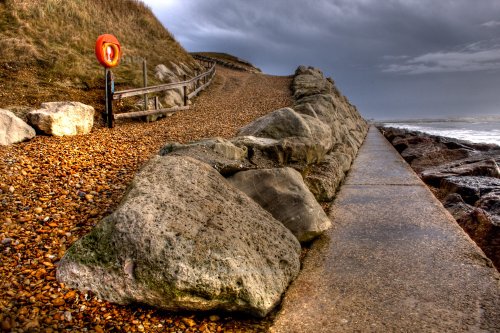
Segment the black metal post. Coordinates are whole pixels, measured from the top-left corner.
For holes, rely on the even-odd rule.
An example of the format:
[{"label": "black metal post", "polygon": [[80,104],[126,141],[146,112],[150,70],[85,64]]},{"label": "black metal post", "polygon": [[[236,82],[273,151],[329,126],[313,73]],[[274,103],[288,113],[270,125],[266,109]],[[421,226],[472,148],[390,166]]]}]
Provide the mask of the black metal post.
[{"label": "black metal post", "polygon": [[114,89],[114,83],[111,70],[107,68],[106,68],[105,74],[106,72],[106,106],[107,124],[108,128],[113,128],[114,124],[114,119],[112,105]]}]

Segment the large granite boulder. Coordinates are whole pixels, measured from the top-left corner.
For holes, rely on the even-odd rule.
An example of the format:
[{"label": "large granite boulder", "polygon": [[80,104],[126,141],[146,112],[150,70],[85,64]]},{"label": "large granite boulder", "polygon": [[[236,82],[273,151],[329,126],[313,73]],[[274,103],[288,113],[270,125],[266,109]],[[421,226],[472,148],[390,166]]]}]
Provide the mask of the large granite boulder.
[{"label": "large granite boulder", "polygon": [[310,190],[318,201],[323,202],[329,202],[333,200],[337,191],[345,177],[345,175],[350,168],[352,161],[351,154],[348,154],[336,151],[336,152],[326,156],[322,162],[312,165],[304,180]]},{"label": "large granite boulder", "polygon": [[174,83],[179,81],[179,79],[178,75],[173,72],[173,71],[163,64],[158,64],[160,65],[155,66],[154,72],[155,78],[164,83]]},{"label": "large granite boulder", "polygon": [[314,117],[307,115],[302,115],[289,108],[284,108],[275,111],[258,119],[242,128],[238,131],[238,136],[251,136],[282,140],[280,144],[288,153],[292,158],[299,159],[306,158],[310,156],[322,156],[331,149],[334,143],[332,139],[331,130],[325,123]]},{"label": "large granite boulder", "polygon": [[294,105],[293,109],[300,114],[304,114],[315,117],[331,127],[334,125],[337,119],[336,115],[336,110],[334,97],[330,94],[319,94],[317,95],[313,95],[302,98]]},{"label": "large granite boulder", "polygon": [[307,96],[319,94],[328,94],[332,92],[333,86],[331,82],[324,77],[322,72],[318,69],[313,67],[299,66],[296,71],[294,79],[292,85],[292,89],[294,92],[294,98],[299,99],[302,97]]},{"label": "large granite boulder", "polygon": [[308,115],[302,115],[289,108],[284,108],[272,112],[264,116],[257,119],[253,122],[245,126],[238,131],[238,136],[252,136],[276,139],[282,139],[288,137],[303,137],[325,141],[324,146],[332,146],[331,138],[328,127],[316,118]]},{"label": "large granite boulder", "polygon": [[184,75],[187,75],[187,71],[186,73],[185,69],[181,68],[181,66],[175,63],[171,62],[170,61],[170,66],[172,71],[176,76],[181,77]]},{"label": "large granite boulder", "polygon": [[259,169],[268,168],[275,168],[283,165],[285,157],[280,140],[250,136],[241,136],[230,139],[230,142],[236,146],[246,150],[247,152],[247,159],[254,167]]},{"label": "large granite boulder", "polygon": [[50,102],[48,103],[42,103],[41,109],[35,110],[28,113],[28,119],[35,129],[47,134],[57,136],[70,136],[90,133],[93,126],[95,109],[93,107],[79,102]]},{"label": "large granite boulder", "polygon": [[[461,158],[457,155],[451,159],[456,159],[452,162],[450,162],[428,168],[422,170],[422,165],[420,162],[414,169],[420,171],[420,176],[425,182],[434,186],[439,186],[444,178],[455,176],[476,176],[500,178],[500,170],[495,160],[491,158],[477,157]],[[458,149],[452,150],[441,151],[441,154],[436,153],[441,159],[444,158],[450,157],[450,154],[446,154],[446,152],[459,152],[464,150],[462,149]],[[435,154],[430,154],[425,158],[428,159]],[[413,168],[415,163],[411,163]]]},{"label": "large granite boulder", "polygon": [[494,220],[496,224],[500,227],[500,189],[489,192],[482,197],[476,202],[476,206],[486,211],[492,215]]},{"label": "large granite boulder", "polygon": [[471,205],[475,205],[476,201],[480,199],[483,196],[494,191],[500,191],[500,179],[491,177],[471,176],[452,176],[444,178],[441,182],[441,188],[448,193],[458,193],[463,198],[465,202]]},{"label": "large granite boulder", "polygon": [[402,152],[401,155],[414,169],[417,173],[434,167],[438,167],[440,168],[449,161],[453,161],[465,159],[470,156],[470,151],[465,149],[448,149],[439,145],[431,143],[427,144],[423,144],[409,147]]},{"label": "large granite boulder", "polygon": [[[164,64],[160,64],[155,67],[155,77],[163,83],[175,83],[180,82],[184,80],[184,72],[176,65],[173,70],[169,69]],[[161,102],[164,107],[167,108],[184,105],[184,101],[183,92],[182,88],[175,88],[162,92],[160,99]]]},{"label": "large granite boulder", "polygon": [[9,110],[0,109],[0,145],[8,145],[20,142],[31,139],[36,136],[35,130],[31,127]]},{"label": "large granite boulder", "polygon": [[[467,233],[481,248],[485,253],[493,262],[496,267],[500,268],[500,217],[493,207],[498,207],[500,200],[498,193],[491,192],[481,198],[476,207],[470,205],[464,202],[460,195],[455,193],[449,194],[444,200],[444,205],[457,221],[458,223]],[[491,209],[489,211],[483,208]]]},{"label": "large granite boulder", "polygon": [[283,293],[299,271],[300,244],[290,231],[246,195],[231,185],[212,167],[189,157],[175,156],[154,156],[137,174],[117,210],[101,221],[92,232],[75,243],[60,261],[57,272],[57,279],[70,287],[92,291],[102,298],[119,304],[140,303],[171,310],[211,310],[242,311],[263,317],[278,304]]},{"label": "large granite boulder", "polygon": [[253,199],[266,210],[270,212],[275,218],[283,223],[297,238],[301,242],[309,242],[331,227],[331,221],[326,215],[323,210],[305,184],[300,173],[292,168],[284,167],[286,168],[253,170],[243,171],[236,174],[228,179],[233,185],[244,192]]},{"label": "large granite boulder", "polygon": [[188,156],[205,163],[215,168],[220,173],[225,176],[233,174],[239,171],[247,170],[255,167],[246,159],[248,155],[247,149],[245,146],[239,147],[236,146],[228,140],[221,138],[213,138],[187,144],[171,143],[166,145],[160,150],[159,155],[163,156],[167,155],[176,156]]}]

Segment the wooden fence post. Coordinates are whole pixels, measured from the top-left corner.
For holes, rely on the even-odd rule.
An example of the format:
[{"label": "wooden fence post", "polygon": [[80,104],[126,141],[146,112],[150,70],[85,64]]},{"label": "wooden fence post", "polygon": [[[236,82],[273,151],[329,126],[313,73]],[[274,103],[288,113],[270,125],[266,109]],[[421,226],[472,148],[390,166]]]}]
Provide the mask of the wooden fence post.
[{"label": "wooden fence post", "polygon": [[[143,61],[143,77],[144,87],[146,88],[148,84],[147,81],[147,63],[145,58]],[[149,105],[148,98],[147,94],[144,94],[144,110],[148,110],[149,109]]]},{"label": "wooden fence post", "polygon": [[[187,84],[183,86],[184,102],[184,106],[187,106],[188,101],[187,88]],[[185,74],[184,76],[184,81],[188,80],[187,79],[187,77]]]}]

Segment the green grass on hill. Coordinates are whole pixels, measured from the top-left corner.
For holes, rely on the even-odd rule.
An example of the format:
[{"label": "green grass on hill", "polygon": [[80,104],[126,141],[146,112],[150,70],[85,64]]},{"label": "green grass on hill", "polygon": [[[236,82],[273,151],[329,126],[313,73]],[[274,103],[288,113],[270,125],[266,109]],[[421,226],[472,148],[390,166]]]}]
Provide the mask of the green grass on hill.
[{"label": "green grass on hill", "polygon": [[113,70],[118,86],[140,86],[142,82],[142,59],[147,58],[151,84],[155,83],[153,76],[153,67],[161,63],[168,66],[170,62],[192,65],[196,62],[162,25],[147,6],[140,1],[132,0],[0,0],[0,107],[11,104],[30,105],[49,100],[72,97],[71,89],[95,89],[102,86],[103,70],[97,62],[94,53],[95,41],[100,34],[107,33],[115,34],[122,46],[123,56],[121,64]]}]

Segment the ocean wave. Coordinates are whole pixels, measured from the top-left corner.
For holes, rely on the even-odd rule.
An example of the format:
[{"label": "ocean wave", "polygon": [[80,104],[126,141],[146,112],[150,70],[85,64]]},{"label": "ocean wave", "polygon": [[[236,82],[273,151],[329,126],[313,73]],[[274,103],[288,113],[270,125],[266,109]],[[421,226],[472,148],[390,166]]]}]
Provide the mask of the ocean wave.
[{"label": "ocean wave", "polygon": [[459,123],[443,122],[437,123],[408,124],[402,123],[385,123],[384,125],[389,127],[400,128],[415,131],[423,132],[432,135],[446,137],[478,143],[487,143],[500,145],[500,123],[496,122],[492,123],[488,122],[483,122],[467,123],[463,122]]}]

